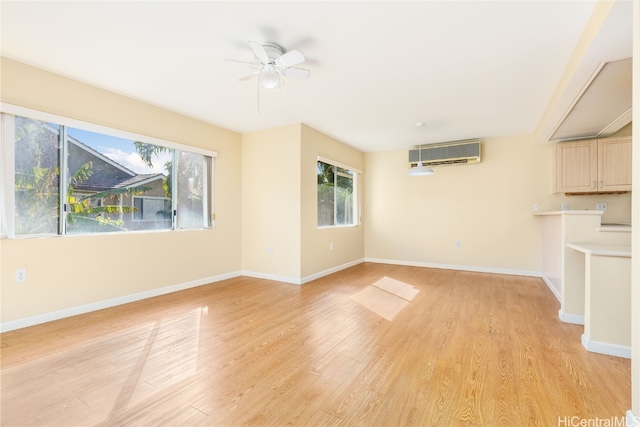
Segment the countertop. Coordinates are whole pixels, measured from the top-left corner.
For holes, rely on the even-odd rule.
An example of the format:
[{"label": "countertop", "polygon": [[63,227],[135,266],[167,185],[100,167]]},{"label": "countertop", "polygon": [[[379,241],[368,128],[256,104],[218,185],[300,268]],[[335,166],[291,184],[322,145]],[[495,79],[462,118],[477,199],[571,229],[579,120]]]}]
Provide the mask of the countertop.
[{"label": "countertop", "polygon": [[[604,214],[604,211],[600,210],[561,210],[559,211],[535,212],[532,214],[535,216],[559,216],[582,215],[598,215],[600,216]],[[621,223],[602,223],[598,228],[597,226],[597,231],[604,232],[628,232],[630,233],[632,229],[631,224]]]},{"label": "countertop", "polygon": [[538,212],[534,212],[533,215],[539,216],[552,215],[603,215],[605,211],[597,210],[559,210],[561,211]]},{"label": "countertop", "polygon": [[612,245],[604,244],[582,243],[568,243],[566,246],[570,248],[586,254],[593,255],[621,257],[631,257],[632,253],[631,249],[631,245]]},{"label": "countertop", "polygon": [[604,223],[606,224],[601,224],[601,226],[597,228],[597,231],[610,232],[626,232],[631,233],[632,229],[631,225],[625,224],[608,224]]}]

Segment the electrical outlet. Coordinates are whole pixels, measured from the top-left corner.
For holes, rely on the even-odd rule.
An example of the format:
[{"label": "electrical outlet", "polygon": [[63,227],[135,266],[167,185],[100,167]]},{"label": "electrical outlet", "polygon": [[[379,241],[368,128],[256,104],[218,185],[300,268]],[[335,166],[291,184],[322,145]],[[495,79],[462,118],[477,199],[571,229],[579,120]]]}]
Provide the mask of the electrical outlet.
[{"label": "electrical outlet", "polygon": [[334,244],[332,243],[329,244],[329,249],[332,250],[333,250]]},{"label": "electrical outlet", "polygon": [[599,210],[606,211],[608,206],[606,202],[596,203],[596,209]]},{"label": "electrical outlet", "polygon": [[456,241],[455,243],[455,247],[457,248],[461,248],[461,241]]},{"label": "electrical outlet", "polygon": [[533,211],[535,211],[535,212],[539,211],[539,204],[535,203],[533,205]]},{"label": "electrical outlet", "polygon": [[562,203],[561,206],[561,210],[568,210],[568,203]]},{"label": "electrical outlet", "polygon": [[26,282],[26,269],[20,269],[15,271],[15,282],[18,283]]}]

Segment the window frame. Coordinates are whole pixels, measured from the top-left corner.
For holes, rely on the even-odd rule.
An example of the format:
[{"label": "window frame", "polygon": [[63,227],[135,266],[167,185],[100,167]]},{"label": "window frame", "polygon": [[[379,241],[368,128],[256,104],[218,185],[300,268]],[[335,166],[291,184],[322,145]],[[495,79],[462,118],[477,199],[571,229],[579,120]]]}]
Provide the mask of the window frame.
[{"label": "window frame", "polygon": [[[318,205],[317,190],[318,187],[316,174],[316,225],[317,229],[330,229],[339,228],[356,227],[361,225],[361,191],[360,184],[362,172],[361,170],[352,166],[318,155],[316,162],[316,170],[317,172],[318,161],[327,164],[334,168],[334,225],[319,225],[317,216],[319,207]],[[353,217],[354,219],[352,224],[336,224],[337,220],[337,214],[338,204],[336,203],[337,187],[337,176],[352,178],[353,182]],[[350,171],[352,175],[337,171],[338,168]]]},{"label": "window frame", "polygon": [[[120,233],[134,233],[207,230],[215,228],[215,160],[219,154],[215,151],[199,148],[154,137],[121,130],[16,105],[7,103],[0,103],[0,163],[3,169],[2,176],[4,185],[0,185],[0,238],[25,238],[115,234]],[[173,201],[172,228],[161,230],[129,230],[120,232],[100,233],[67,233],[65,225],[66,217],[64,210],[64,201],[66,197],[66,174],[60,173],[60,206],[57,233],[39,234],[15,235],[15,211],[16,207],[15,188],[15,116],[20,116],[55,124],[60,125],[64,134],[62,140],[66,142],[66,128],[74,128],[120,138],[171,148],[175,156],[177,150],[198,154],[211,159],[206,170],[208,175],[205,181],[203,204],[209,207],[208,213],[203,209],[203,228],[177,229],[176,224],[176,217],[177,207],[176,203],[177,193],[172,194]],[[59,162],[61,170],[65,170],[67,161],[66,150],[67,144],[63,142],[59,148],[62,156]],[[172,179],[177,180],[175,173]]]},{"label": "window frame", "polygon": [[[166,197],[152,196],[133,196],[131,199],[131,207],[135,207],[135,200],[138,199],[142,200],[142,206],[144,207],[144,200],[159,200],[172,202],[170,201],[172,200]],[[157,219],[148,219],[142,218],[140,219],[136,218],[136,211],[131,212],[131,220],[135,222],[147,222],[162,221]],[[142,214],[144,215],[144,208]]]}]

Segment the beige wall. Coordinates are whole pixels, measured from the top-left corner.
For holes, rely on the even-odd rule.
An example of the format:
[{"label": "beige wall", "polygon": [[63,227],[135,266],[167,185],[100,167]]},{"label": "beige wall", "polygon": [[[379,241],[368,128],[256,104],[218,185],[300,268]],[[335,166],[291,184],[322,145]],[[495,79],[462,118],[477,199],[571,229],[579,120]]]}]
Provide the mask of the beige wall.
[{"label": "beige wall", "polygon": [[[245,274],[261,277],[269,277],[294,283],[302,283],[314,277],[348,264],[361,261],[364,255],[363,226],[318,229],[316,212],[317,194],[316,164],[318,155],[361,169],[363,165],[363,154],[305,125],[297,124],[242,135],[242,269]],[[332,242],[333,250],[329,249]]]},{"label": "beige wall", "polygon": [[[214,230],[108,235],[5,239],[0,242],[2,293],[2,323],[7,323],[117,300],[125,300],[133,295],[160,292],[164,288],[198,282],[243,271],[298,282],[360,260],[364,257],[363,226],[319,231],[316,226],[316,189],[315,162],[319,154],[359,168],[363,168],[363,154],[306,126],[299,124],[243,135],[238,134],[2,57],[1,101],[87,122],[216,151],[215,178],[216,226]],[[22,285],[14,283],[14,270],[26,268],[28,281]],[[113,280],[115,268],[117,280]]]},{"label": "beige wall", "polygon": [[300,249],[300,125],[296,124],[269,130],[244,134],[242,138],[242,270],[247,274],[278,278],[287,281],[297,281],[300,277],[301,254]]},{"label": "beige wall", "polygon": [[482,162],[478,164],[435,167],[433,176],[408,177],[407,149],[365,154],[365,259],[378,259],[420,264],[435,264],[520,272],[539,272],[541,268],[540,219],[532,215],[534,203],[538,203],[541,211],[560,210],[561,203],[567,202],[570,209],[595,209],[596,202],[607,202],[610,208],[603,217],[607,222],[630,222],[630,194],[593,196],[568,196],[552,194],[553,144],[535,144],[533,134],[499,138],[484,138],[482,145]]},{"label": "beige wall", "polygon": [[[202,122],[7,59],[2,57],[0,99],[5,102],[79,120],[219,152],[215,165],[215,188],[216,218],[215,229],[211,230],[111,235],[73,236],[0,240],[1,268],[2,323],[135,294],[239,272],[241,267],[240,234],[240,135]],[[14,284],[14,272],[20,268],[27,268],[27,283]]]},{"label": "beige wall", "polygon": [[302,149],[300,166],[301,170],[301,212],[302,246],[302,277],[306,278],[334,268],[361,261],[364,257],[364,227],[361,225],[353,227],[323,228],[317,228],[317,180],[316,169],[317,159],[319,155],[355,168],[362,170],[364,165],[364,154],[329,137],[308,126],[302,125]]}]

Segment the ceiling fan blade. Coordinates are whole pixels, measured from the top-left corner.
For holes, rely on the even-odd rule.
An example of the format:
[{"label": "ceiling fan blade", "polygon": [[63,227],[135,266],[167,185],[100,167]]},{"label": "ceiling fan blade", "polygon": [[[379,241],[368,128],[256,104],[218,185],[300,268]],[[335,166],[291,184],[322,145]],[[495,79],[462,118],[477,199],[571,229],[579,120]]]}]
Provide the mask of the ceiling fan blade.
[{"label": "ceiling fan blade", "polygon": [[233,62],[242,64],[250,67],[257,68],[261,68],[263,64],[259,64],[250,62],[243,61],[227,58],[223,59],[228,62]]},{"label": "ceiling fan blade", "polygon": [[290,67],[301,63],[305,61],[305,57],[300,51],[296,50],[292,50],[285,53],[277,58],[275,62],[279,65],[283,67]]},{"label": "ceiling fan blade", "polygon": [[255,72],[245,76],[238,79],[238,81],[244,81],[249,80],[259,75],[260,71],[257,71]]},{"label": "ceiling fan blade", "polygon": [[286,77],[290,77],[294,79],[301,80],[306,80],[308,79],[310,75],[310,71],[306,69],[291,67],[290,68],[286,68],[282,70],[282,72]]},{"label": "ceiling fan blade", "polygon": [[248,42],[254,54],[259,61],[263,63],[268,63],[269,59],[268,55],[263,45],[257,42],[251,41]]}]

